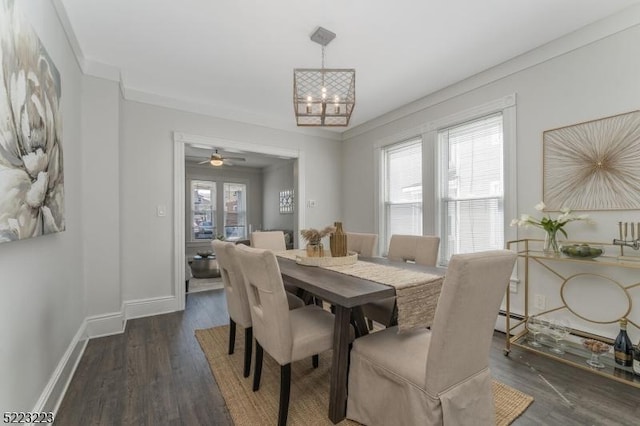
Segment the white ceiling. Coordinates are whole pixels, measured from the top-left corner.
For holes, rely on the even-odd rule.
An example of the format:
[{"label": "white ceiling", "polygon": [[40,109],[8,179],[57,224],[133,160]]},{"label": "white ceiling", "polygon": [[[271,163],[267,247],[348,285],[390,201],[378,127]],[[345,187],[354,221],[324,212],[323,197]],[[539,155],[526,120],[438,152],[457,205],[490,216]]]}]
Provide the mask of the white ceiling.
[{"label": "white ceiling", "polygon": [[150,94],[193,104],[206,105],[209,111],[222,117],[263,124],[268,123],[274,127],[295,129],[292,101],[292,69],[298,67],[320,67],[321,47],[308,39],[317,26],[322,26],[338,34],[326,49],[326,67],[356,68],[356,104],[350,127],[360,124],[638,3],[639,0],[319,0],[244,0],[183,0],[179,1],[137,0],[60,0],[63,5],[85,60],[90,64],[106,64],[120,69],[125,92]]}]

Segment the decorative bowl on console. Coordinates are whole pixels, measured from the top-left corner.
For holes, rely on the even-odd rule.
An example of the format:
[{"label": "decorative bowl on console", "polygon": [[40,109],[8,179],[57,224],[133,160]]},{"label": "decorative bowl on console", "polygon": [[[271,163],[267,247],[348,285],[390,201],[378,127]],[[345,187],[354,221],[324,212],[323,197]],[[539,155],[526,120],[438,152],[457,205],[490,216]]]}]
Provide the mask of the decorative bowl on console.
[{"label": "decorative bowl on console", "polygon": [[577,244],[563,245],[561,248],[561,252],[567,256],[572,258],[585,259],[591,259],[596,258],[602,255],[604,251],[603,247],[590,245],[584,243],[582,244]]}]

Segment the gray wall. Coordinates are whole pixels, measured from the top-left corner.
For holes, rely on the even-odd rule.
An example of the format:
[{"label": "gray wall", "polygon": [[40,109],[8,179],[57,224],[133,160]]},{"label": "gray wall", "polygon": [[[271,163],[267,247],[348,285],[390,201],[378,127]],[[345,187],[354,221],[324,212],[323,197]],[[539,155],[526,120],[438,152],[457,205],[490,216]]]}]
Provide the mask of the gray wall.
[{"label": "gray wall", "polygon": [[60,375],[59,384],[63,385],[70,371],[64,366],[64,356],[77,352],[70,345],[86,338],[79,332],[86,314],[85,293],[83,282],[84,241],[83,236],[83,162],[89,161],[83,151],[83,139],[81,131],[81,91],[82,75],[51,1],[45,0],[34,0],[29,2],[15,1],[16,6],[36,32],[60,74],[62,86],[61,107],[66,231],[35,238],[0,244],[0,281],[2,285],[0,335],[2,346],[0,353],[0,411],[50,411],[54,405],[45,403],[50,395],[53,404],[61,394],[61,386],[55,386],[54,372]]},{"label": "gray wall", "polygon": [[[173,133],[177,131],[217,138],[296,150],[305,159],[313,159],[311,166],[302,169],[300,180],[308,196],[317,200],[317,207],[303,212],[304,221],[310,226],[322,226],[332,222],[339,212],[341,171],[333,160],[340,156],[340,142],[317,136],[278,130],[123,100],[118,82],[83,75],[69,42],[53,1],[35,0],[27,2],[15,2],[24,12],[61,74],[62,145],[64,153],[66,232],[0,245],[0,283],[4,284],[0,307],[5,319],[0,326],[0,334],[5,350],[0,351],[0,404],[4,411],[53,411],[88,337],[122,332],[126,319],[166,312],[175,309],[173,262]],[[166,216],[157,215],[158,207],[165,208]]]},{"label": "gray wall", "polygon": [[[83,150],[83,190],[82,194],[83,206],[83,232],[84,252],[91,254],[85,258],[83,273],[86,290],[87,315],[91,316],[120,311],[122,302],[120,284],[120,256],[119,175],[119,128],[120,112],[118,83],[89,76],[83,76],[82,96]],[[91,330],[92,335],[100,335],[102,330]]]},{"label": "gray wall", "polygon": [[[279,199],[280,191],[294,189],[294,162],[293,161],[280,165],[267,167],[263,169],[263,229],[283,229],[294,230],[294,224],[295,214],[287,213],[280,213],[279,206]],[[296,204],[295,209],[299,208]]]},{"label": "gray wall", "polygon": [[[424,108],[407,108],[403,111],[396,111],[361,128],[347,131],[343,148],[343,204],[346,228],[366,232],[378,232],[376,194],[378,187],[375,163],[375,146],[384,141],[397,141],[420,133],[420,128],[428,129],[431,122],[515,93],[517,100],[517,213],[537,214],[533,207],[542,199],[542,133],[547,130],[636,110],[640,100],[640,57],[637,53],[637,47],[640,43],[640,27],[638,25],[562,54],[539,60],[535,56],[552,51],[566,39],[474,77],[416,102]],[[595,220],[595,225],[587,225],[582,222],[570,223],[566,229],[571,240],[610,242],[616,235],[618,221],[638,222],[639,210],[621,211],[591,211],[587,213]],[[539,287],[533,291],[546,296],[548,308],[559,302],[559,282],[548,274],[534,277]],[[583,300],[583,312],[595,313],[612,308],[603,306],[594,298]],[[517,230],[519,238],[544,238],[543,230],[535,228]],[[594,331],[615,337],[617,324],[600,327],[585,325]],[[527,60],[535,63],[519,71],[504,72]],[[620,275],[619,279],[625,283],[632,278],[619,271],[602,271],[607,274]],[[427,199],[425,203],[425,215],[433,215],[433,200]],[[635,309],[630,316],[637,324],[640,319],[640,310]],[[638,330],[630,328],[633,341],[637,341]],[[586,34],[576,33],[569,39],[573,41]],[[640,296],[635,295],[634,306],[640,306]],[[434,188],[425,188],[424,193],[428,193]],[[427,176],[432,170],[425,170],[423,174]],[[523,268],[519,269],[521,280]]]},{"label": "gray wall", "polygon": [[[125,100],[122,106],[120,152],[120,176],[122,181],[130,183],[122,186],[120,197],[123,301],[145,300],[152,304],[157,300],[169,300],[173,296],[173,202],[173,132],[183,132],[213,138],[299,150],[307,163],[301,178],[308,198],[317,199],[317,207],[305,209],[304,215],[307,226],[325,226],[334,221],[340,210],[340,192],[341,172],[334,160],[340,156],[341,142],[308,135],[277,130],[246,124]],[[157,217],[155,213],[158,205],[168,206],[166,217]]]}]

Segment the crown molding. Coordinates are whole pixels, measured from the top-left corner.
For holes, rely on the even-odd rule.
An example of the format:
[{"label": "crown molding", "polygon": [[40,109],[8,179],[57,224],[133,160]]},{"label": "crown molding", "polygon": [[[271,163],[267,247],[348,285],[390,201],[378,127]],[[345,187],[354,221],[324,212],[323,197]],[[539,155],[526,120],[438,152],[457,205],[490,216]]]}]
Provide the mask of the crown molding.
[{"label": "crown molding", "polygon": [[85,68],[85,58],[77,38],[74,32],[64,6],[61,0],[51,0],[59,20],[62,26],[68,42],[74,54],[77,63],[80,69],[84,72]]},{"label": "crown molding", "polygon": [[290,122],[263,116],[240,110],[234,110],[210,103],[203,102],[190,99],[167,96],[160,93],[153,93],[135,89],[127,85],[121,71],[118,67],[89,58],[85,56],[71,24],[62,0],[52,0],[54,7],[79,67],[83,74],[108,80],[118,82],[123,99],[189,112],[205,115],[246,124],[256,125],[277,130],[313,136],[338,141],[342,140],[341,132],[318,128],[298,128],[293,122],[293,116]]},{"label": "crown molding", "polygon": [[342,133],[342,140],[344,141],[358,136],[450,99],[489,84],[506,77],[603,39],[640,24],[640,5],[634,5],[620,12],[581,28],[571,33],[529,51],[516,57],[447,87],[350,129]]},{"label": "crown molding", "polygon": [[124,99],[199,114],[241,123],[260,126],[272,129],[318,137],[326,139],[340,141],[342,140],[341,133],[327,130],[320,128],[314,128],[296,127],[291,116],[291,122],[287,121],[288,122],[241,110],[234,110],[217,105],[184,98],[176,98],[134,89],[130,87],[123,81],[121,84]]},{"label": "crown molding", "polygon": [[423,136],[427,133],[435,131],[445,126],[448,127],[474,118],[497,112],[516,105],[516,92],[494,100],[459,112],[442,118],[415,126],[374,140],[372,145],[376,149],[380,149],[388,145],[405,142],[417,137]]},{"label": "crown molding", "polygon": [[620,12],[581,28],[571,33],[454,84],[343,132],[333,131],[320,128],[300,128],[289,122],[240,110],[233,110],[217,105],[189,99],[167,96],[160,93],[153,93],[131,88],[125,83],[121,70],[117,67],[85,57],[71,25],[62,0],[51,0],[79,66],[83,74],[118,82],[124,99],[248,124],[284,131],[318,137],[331,140],[345,141],[412,114],[539,64],[595,42],[640,24],[640,5],[634,5]]},{"label": "crown molding", "polygon": [[120,69],[114,66],[91,59],[85,58],[84,63],[83,73],[87,75],[104,79],[116,82],[121,84],[122,80]]},{"label": "crown molding", "polygon": [[77,63],[83,74],[101,78],[117,82],[121,81],[120,71],[117,67],[88,58],[84,54],[69,19],[62,0],[51,0],[54,8],[65,33],[68,42],[73,52]]},{"label": "crown molding", "polygon": [[429,132],[437,130],[441,128],[454,126],[473,119],[497,112],[516,105],[517,93],[513,93],[500,98],[447,116],[431,121],[422,127],[424,132]]}]

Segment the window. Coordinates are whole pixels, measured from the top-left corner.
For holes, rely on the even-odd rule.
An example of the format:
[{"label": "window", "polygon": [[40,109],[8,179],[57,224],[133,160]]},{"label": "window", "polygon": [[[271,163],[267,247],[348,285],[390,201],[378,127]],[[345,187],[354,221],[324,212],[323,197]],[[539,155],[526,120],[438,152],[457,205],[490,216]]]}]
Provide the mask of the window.
[{"label": "window", "polygon": [[422,235],[423,212],[422,207],[422,140],[419,138],[383,148],[384,180],[384,215],[383,252],[386,252],[391,235],[396,234]]},{"label": "window", "polygon": [[217,234],[216,229],[216,182],[209,181],[193,180],[191,183],[191,213],[190,217],[191,221],[191,241],[206,240],[210,240]]},{"label": "window", "polygon": [[246,238],[246,185],[238,183],[224,183],[224,222],[225,238],[233,240]]},{"label": "window", "polygon": [[439,201],[441,238],[441,261],[446,264],[452,255],[456,254],[504,248],[504,183],[503,114],[498,113],[438,131],[438,137],[440,157],[440,197]]}]

